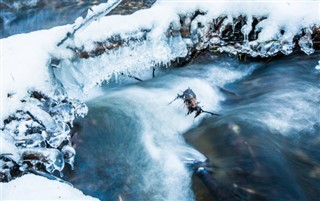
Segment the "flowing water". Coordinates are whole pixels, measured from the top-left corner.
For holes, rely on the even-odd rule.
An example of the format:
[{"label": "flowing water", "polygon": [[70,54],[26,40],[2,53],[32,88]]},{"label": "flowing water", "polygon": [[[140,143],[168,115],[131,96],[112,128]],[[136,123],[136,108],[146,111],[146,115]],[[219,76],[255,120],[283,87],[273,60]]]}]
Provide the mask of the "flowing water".
[{"label": "flowing water", "polygon": [[[105,200],[215,200],[216,196],[209,193],[208,189],[198,177],[192,175],[192,170],[188,169],[186,164],[193,160],[204,161],[209,158],[213,176],[219,183],[219,191],[232,190],[244,200],[317,200],[320,195],[320,152],[318,148],[320,144],[319,126],[320,122],[320,95],[319,80],[320,72],[315,69],[319,57],[318,53],[311,56],[296,54],[264,63],[246,62],[240,63],[236,60],[225,56],[209,58],[183,68],[175,69],[164,69],[153,79],[144,82],[129,84],[113,84],[105,86],[104,95],[88,101],[89,114],[77,123],[79,127],[74,137],[77,151],[75,170],[66,172],[65,178],[86,193]],[[168,104],[174,97],[189,87],[193,89],[204,110],[222,113],[220,117],[203,114],[195,120],[192,115],[186,116],[186,109],[180,99]]]},{"label": "flowing water", "polygon": [[[276,60],[262,66],[245,79],[229,84],[229,88],[236,92],[239,96],[229,96],[222,105],[224,116],[218,119],[207,119],[200,126],[186,134],[186,140],[210,159],[215,167],[213,171],[216,178],[224,185],[231,186],[241,192],[246,200],[318,200],[320,193],[320,152],[318,148],[320,144],[319,128],[320,118],[320,101],[319,72],[313,67],[319,57],[319,53],[310,57],[302,55],[294,55]],[[197,186],[196,191],[200,200],[211,200],[207,192]]]}]

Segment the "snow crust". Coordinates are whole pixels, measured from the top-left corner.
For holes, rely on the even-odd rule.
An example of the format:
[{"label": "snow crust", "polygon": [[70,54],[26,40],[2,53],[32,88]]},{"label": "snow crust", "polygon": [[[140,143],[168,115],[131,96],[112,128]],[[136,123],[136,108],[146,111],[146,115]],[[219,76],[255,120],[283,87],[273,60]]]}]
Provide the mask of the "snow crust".
[{"label": "snow crust", "polygon": [[57,181],[53,181],[43,177],[34,175],[32,174],[28,174],[14,180],[8,183],[1,183],[1,200],[5,201],[6,200],[88,200],[97,201],[98,199],[88,196],[84,195],[82,192],[67,184],[62,183]]}]

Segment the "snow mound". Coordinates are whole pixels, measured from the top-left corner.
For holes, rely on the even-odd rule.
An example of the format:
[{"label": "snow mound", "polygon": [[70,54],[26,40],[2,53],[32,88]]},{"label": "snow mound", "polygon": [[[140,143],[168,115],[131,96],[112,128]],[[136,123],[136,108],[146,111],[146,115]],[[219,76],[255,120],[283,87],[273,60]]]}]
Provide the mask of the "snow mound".
[{"label": "snow mound", "polygon": [[5,201],[6,200],[90,200],[95,201],[100,200],[89,196],[87,196],[77,189],[71,186],[57,181],[53,181],[40,176],[37,176],[32,174],[28,174],[14,180],[8,183],[1,183],[1,187],[2,193],[1,200]]}]

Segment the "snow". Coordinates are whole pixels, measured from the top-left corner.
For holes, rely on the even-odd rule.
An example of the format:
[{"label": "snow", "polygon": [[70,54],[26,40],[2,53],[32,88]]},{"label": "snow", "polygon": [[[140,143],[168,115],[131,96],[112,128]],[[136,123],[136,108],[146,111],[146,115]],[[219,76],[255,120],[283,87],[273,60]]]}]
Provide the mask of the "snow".
[{"label": "snow", "polygon": [[[62,38],[70,26],[52,28],[51,30],[43,30],[34,32],[27,34],[14,35],[14,36],[1,40],[1,70],[2,68],[1,77],[1,117],[5,118],[10,114],[14,112],[23,105],[20,101],[26,96],[28,90],[36,89],[42,91],[47,92],[48,94],[52,93],[53,87],[52,79],[50,76],[48,68],[48,64],[51,58],[50,52],[53,52],[56,47],[57,42]],[[1,121],[1,126],[3,122]]]},{"label": "snow", "polygon": [[0,130],[0,139],[1,145],[0,154],[10,154],[11,158],[16,161],[19,159],[18,150],[18,149],[12,142],[11,136],[7,135],[4,134],[3,131]]},{"label": "snow", "polygon": [[270,1],[221,1],[215,2],[205,1],[205,3],[195,3],[195,1],[186,2],[182,4],[178,1],[173,3],[169,1],[161,1],[157,4],[164,5],[172,5],[177,7],[178,12],[189,10],[190,12],[197,5],[200,10],[207,11],[209,16],[212,18],[216,18],[222,14],[227,16],[236,17],[241,15],[248,16],[268,16],[268,19],[259,23],[258,28],[263,28],[261,33],[259,36],[259,41],[267,41],[272,39],[276,36],[280,29],[284,29],[288,35],[294,35],[304,27],[310,27],[316,24],[319,24],[320,17],[319,12],[320,5],[319,1]]},{"label": "snow", "polygon": [[1,183],[1,200],[5,201],[6,200],[95,200],[99,200],[89,196],[84,195],[82,192],[67,184],[56,181],[53,181],[43,177],[34,175],[32,174],[28,174],[14,180],[8,183]]}]

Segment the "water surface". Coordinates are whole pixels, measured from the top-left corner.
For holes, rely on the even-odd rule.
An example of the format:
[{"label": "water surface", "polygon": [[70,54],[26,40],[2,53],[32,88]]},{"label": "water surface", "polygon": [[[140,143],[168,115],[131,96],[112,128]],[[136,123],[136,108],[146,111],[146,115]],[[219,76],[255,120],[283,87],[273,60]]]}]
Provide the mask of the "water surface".
[{"label": "water surface", "polygon": [[[104,95],[88,102],[89,113],[84,119],[79,121],[80,128],[75,137],[77,154],[74,171],[67,173],[65,178],[86,193],[105,200],[217,200],[216,196],[209,193],[208,189],[198,177],[192,175],[192,170],[185,165],[191,160],[203,161],[208,157],[212,166],[212,175],[220,184],[219,191],[226,192],[232,191],[244,200],[317,200],[320,192],[320,164],[319,105],[320,99],[319,78],[320,72],[314,69],[320,54],[310,56],[297,54],[280,58],[267,62],[240,62],[226,56],[206,58],[200,62],[178,69],[164,69],[160,72],[156,72],[156,78],[147,81],[128,84],[118,83],[105,86]],[[186,116],[186,110],[181,99],[167,105],[176,95],[188,87],[192,87],[204,109],[221,113],[220,117],[203,114],[195,120],[192,115]]]}]

